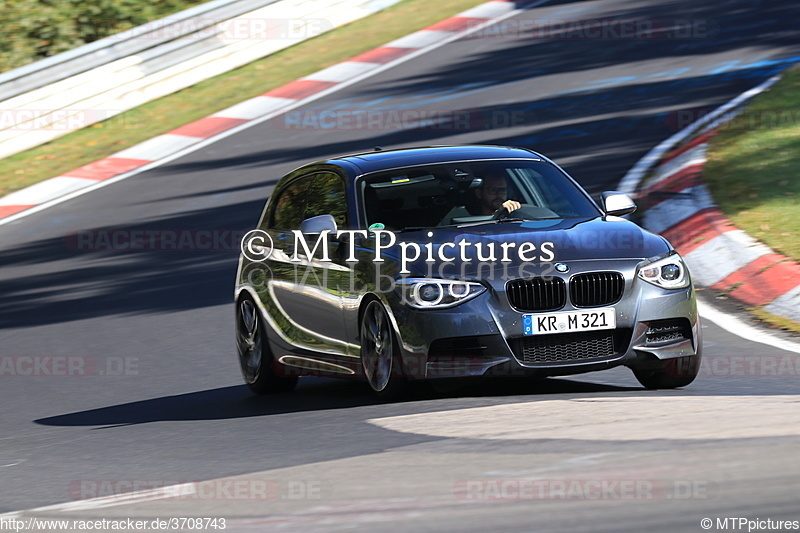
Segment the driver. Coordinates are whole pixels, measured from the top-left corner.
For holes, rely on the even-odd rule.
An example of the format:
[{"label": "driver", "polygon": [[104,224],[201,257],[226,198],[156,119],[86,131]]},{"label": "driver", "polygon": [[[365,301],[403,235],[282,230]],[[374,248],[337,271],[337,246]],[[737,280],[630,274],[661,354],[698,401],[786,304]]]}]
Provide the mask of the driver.
[{"label": "driver", "polygon": [[475,189],[475,193],[480,203],[480,215],[492,215],[503,206],[510,213],[521,208],[520,202],[507,199],[508,189],[507,181],[504,175],[493,172],[486,174],[480,187]]}]

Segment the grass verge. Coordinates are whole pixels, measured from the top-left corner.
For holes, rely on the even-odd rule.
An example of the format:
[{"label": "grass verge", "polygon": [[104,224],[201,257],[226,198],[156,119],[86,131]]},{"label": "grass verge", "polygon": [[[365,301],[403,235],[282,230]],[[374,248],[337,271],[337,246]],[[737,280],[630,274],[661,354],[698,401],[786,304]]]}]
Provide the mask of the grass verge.
[{"label": "grass verge", "polygon": [[364,52],[442,20],[481,3],[486,0],[406,0],[385,10],[219,76],[119,115],[109,120],[72,133],[46,144],[0,160],[0,196],[66,172],[208,115]]},{"label": "grass verge", "polygon": [[[795,67],[768,91],[758,96],[731,122],[722,126],[710,143],[707,163],[704,168],[704,177],[715,201],[734,224],[778,252],[800,262],[800,184],[800,110],[800,68]],[[800,324],[786,318],[771,314],[760,308],[750,308],[753,314],[769,326],[800,334]]]},{"label": "grass verge", "polygon": [[707,163],[704,169],[704,177],[715,200],[722,210],[737,226],[777,251],[796,260],[800,260],[800,169],[800,67],[787,72],[782,79],[768,91],[757,97],[731,122],[721,127],[719,133],[711,140]]},{"label": "grass verge", "polygon": [[757,318],[764,322],[769,326],[798,334],[800,334],[800,324],[789,319],[769,313],[759,308],[755,308],[750,310]]}]

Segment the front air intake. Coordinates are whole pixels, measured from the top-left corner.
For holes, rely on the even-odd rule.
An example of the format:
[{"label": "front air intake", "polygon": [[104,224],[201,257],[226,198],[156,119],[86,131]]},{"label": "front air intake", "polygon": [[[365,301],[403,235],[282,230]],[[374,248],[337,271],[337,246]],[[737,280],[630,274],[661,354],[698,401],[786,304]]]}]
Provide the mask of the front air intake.
[{"label": "front air intake", "polygon": [[646,334],[646,346],[655,346],[674,343],[692,339],[692,328],[687,318],[677,318],[676,319],[658,320],[650,322]]},{"label": "front air intake", "polygon": [[570,297],[574,307],[599,307],[615,303],[620,300],[623,294],[625,283],[624,277],[620,273],[614,272],[595,272],[574,275],[570,281]]},{"label": "front air intake", "polygon": [[561,278],[543,278],[521,279],[509,281],[506,286],[506,291],[510,304],[519,311],[547,311],[561,309],[566,304],[566,285]]},{"label": "front air intake", "polygon": [[521,346],[521,359],[524,364],[557,363],[581,361],[608,357],[614,355],[614,331],[597,331],[533,336],[523,338]]}]

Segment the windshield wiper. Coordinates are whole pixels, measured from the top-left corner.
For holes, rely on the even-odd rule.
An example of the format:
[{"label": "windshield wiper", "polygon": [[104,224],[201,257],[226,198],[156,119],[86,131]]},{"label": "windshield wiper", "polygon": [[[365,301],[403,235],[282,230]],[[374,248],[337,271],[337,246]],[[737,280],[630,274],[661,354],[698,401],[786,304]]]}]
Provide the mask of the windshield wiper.
[{"label": "windshield wiper", "polygon": [[539,217],[517,218],[504,218],[493,221],[496,223],[507,222],[512,221],[510,222],[530,221],[553,220],[561,219],[564,217],[555,216],[557,217]]},{"label": "windshield wiper", "polygon": [[498,219],[494,221],[494,223],[513,222],[519,222],[533,220],[535,219],[527,218],[516,218],[506,217],[504,218]]},{"label": "windshield wiper", "polygon": [[408,226],[410,227],[405,227],[397,231],[401,232],[418,231],[419,231],[427,229],[433,229],[432,227],[428,226]]}]

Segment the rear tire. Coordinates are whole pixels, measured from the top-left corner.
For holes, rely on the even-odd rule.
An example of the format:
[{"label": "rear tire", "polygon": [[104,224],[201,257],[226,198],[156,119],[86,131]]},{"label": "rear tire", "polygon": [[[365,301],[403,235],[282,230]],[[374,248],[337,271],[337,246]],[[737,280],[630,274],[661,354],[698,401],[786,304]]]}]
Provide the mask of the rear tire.
[{"label": "rear tire", "polygon": [[693,382],[699,371],[701,359],[700,355],[689,356],[662,360],[650,361],[632,369],[637,380],[647,389],[672,389],[686,386]]},{"label": "rear tire", "polygon": [[245,382],[252,391],[259,395],[291,391],[296,385],[298,377],[289,377],[279,376],[275,374],[272,367],[275,363],[269,348],[263,318],[253,299],[249,296],[245,296],[237,303],[236,322],[236,341],[241,371]]}]

